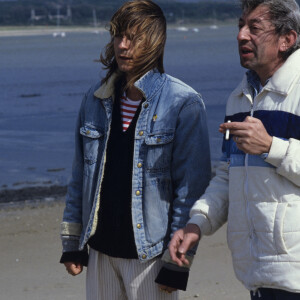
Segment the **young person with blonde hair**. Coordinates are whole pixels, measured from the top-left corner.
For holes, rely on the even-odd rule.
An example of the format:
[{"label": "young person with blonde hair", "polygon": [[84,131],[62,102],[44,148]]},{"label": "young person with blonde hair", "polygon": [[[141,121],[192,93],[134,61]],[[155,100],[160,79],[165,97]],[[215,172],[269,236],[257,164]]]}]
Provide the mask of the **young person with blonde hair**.
[{"label": "young person with blonde hair", "polygon": [[87,300],[118,300],[122,299],[141,300],[179,299],[177,289],[185,290],[188,276],[188,269],[171,264],[167,249],[172,233],[183,226],[187,221],[188,211],[204,191],[210,179],[210,158],[205,109],[201,96],[183,82],[164,73],[163,59],[166,36],[166,21],[161,8],[151,1],[142,0],[126,2],[113,16],[110,23],[111,40],[100,59],[107,71],[105,78],[86,93],[82,102],[76,126],[75,155],[71,180],[69,184],[61,231],[63,250],[61,261],[71,275],[78,275],[87,264]]}]

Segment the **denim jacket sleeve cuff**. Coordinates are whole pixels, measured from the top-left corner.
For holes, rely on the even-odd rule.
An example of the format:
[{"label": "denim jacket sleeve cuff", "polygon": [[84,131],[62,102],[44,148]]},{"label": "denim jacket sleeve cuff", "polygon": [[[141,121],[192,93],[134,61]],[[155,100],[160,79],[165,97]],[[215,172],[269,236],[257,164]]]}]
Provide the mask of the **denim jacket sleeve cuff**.
[{"label": "denim jacket sleeve cuff", "polygon": [[64,235],[80,236],[82,228],[82,225],[80,223],[76,223],[62,222],[61,225],[61,233],[62,237]]},{"label": "denim jacket sleeve cuff", "polygon": [[62,236],[62,244],[63,252],[70,252],[79,251],[79,237],[67,236]]},{"label": "denim jacket sleeve cuff", "polygon": [[61,225],[61,237],[63,249],[63,252],[72,252],[79,251],[79,242],[82,225],[80,224],[74,223],[62,222]]}]

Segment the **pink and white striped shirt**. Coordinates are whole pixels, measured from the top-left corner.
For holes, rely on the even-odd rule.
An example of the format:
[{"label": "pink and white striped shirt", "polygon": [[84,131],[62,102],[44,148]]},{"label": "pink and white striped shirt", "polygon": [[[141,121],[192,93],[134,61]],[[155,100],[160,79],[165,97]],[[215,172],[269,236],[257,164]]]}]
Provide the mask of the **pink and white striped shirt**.
[{"label": "pink and white striped shirt", "polygon": [[125,93],[121,98],[121,113],[123,128],[123,132],[125,132],[128,128],[138,108],[141,101],[141,100],[134,101],[126,97]]}]

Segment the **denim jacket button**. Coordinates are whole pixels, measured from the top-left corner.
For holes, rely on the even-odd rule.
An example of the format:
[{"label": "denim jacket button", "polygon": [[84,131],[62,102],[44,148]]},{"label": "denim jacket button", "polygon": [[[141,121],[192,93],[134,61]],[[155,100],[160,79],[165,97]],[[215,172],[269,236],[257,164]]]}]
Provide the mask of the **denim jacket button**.
[{"label": "denim jacket button", "polygon": [[145,255],[144,253],[142,256],[142,259],[146,259],[147,257],[146,253]]},{"label": "denim jacket button", "polygon": [[161,138],[157,138],[156,141],[157,143],[161,142]]},{"label": "denim jacket button", "polygon": [[143,136],[144,132],[143,131],[139,131],[139,135],[142,136]]},{"label": "denim jacket button", "polygon": [[138,189],[135,194],[136,194],[138,197],[141,193]]},{"label": "denim jacket button", "polygon": [[138,230],[139,229],[141,228],[141,224],[138,223],[137,226]]},{"label": "denim jacket button", "polygon": [[146,103],[144,104],[144,108],[146,108],[150,105],[147,103]]},{"label": "denim jacket button", "polygon": [[139,168],[143,167],[142,166],[142,163],[138,163],[137,166]]}]

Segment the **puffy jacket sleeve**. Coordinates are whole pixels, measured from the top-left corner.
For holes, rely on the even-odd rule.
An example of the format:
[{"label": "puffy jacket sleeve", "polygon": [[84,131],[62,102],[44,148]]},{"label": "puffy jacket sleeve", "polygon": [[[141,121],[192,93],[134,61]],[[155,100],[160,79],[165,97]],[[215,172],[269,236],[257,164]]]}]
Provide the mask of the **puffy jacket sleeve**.
[{"label": "puffy jacket sleeve", "polygon": [[273,165],[277,168],[276,170],[278,174],[284,177],[295,184],[295,185],[300,186],[300,141],[292,138],[288,140],[283,140],[273,136],[272,144],[268,155],[265,160],[269,163]]},{"label": "puffy jacket sleeve", "polygon": [[226,161],[221,161],[218,166],[216,170],[216,176],[211,180],[209,185],[205,192],[205,194],[201,196],[201,198],[195,202],[190,212],[190,219],[188,223],[190,223],[198,225],[201,231],[202,235],[208,235],[212,234],[222,226],[227,220],[228,213],[229,189],[229,180],[228,165]]}]

